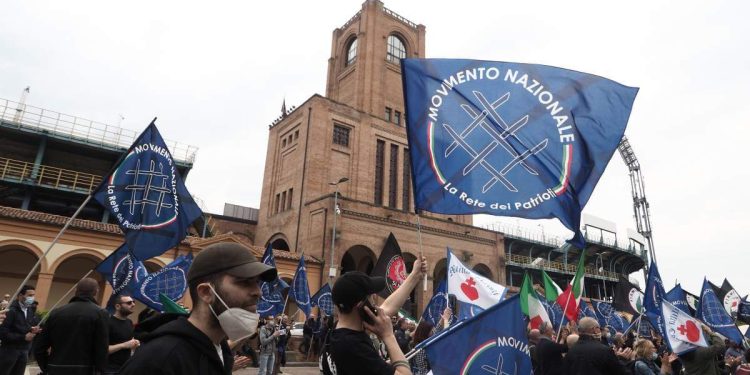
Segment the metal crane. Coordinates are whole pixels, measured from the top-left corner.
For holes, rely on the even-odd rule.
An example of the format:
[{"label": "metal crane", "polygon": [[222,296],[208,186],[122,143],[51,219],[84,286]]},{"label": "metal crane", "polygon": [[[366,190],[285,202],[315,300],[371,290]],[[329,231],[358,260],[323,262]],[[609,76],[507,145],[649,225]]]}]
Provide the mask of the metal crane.
[{"label": "metal crane", "polygon": [[645,187],[639,162],[627,137],[624,135],[618,146],[618,150],[629,170],[635,218],[637,230],[647,241],[650,259],[656,263],[655,251],[653,241],[649,205],[645,193]]}]

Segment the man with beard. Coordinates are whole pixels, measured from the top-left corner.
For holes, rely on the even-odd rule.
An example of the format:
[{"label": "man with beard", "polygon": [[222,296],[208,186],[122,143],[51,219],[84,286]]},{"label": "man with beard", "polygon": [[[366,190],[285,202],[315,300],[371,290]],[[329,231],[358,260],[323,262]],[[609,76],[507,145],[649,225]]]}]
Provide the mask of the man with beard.
[{"label": "man with beard", "polygon": [[139,341],[133,338],[133,322],[127,317],[134,312],[135,302],[131,296],[122,294],[115,297],[114,302],[115,313],[109,318],[109,346],[108,351],[109,355],[105,374],[117,374],[126,361],[130,358],[132,350],[138,347]]},{"label": "man with beard", "polygon": [[[257,303],[261,293],[259,281],[270,282],[276,278],[276,269],[260,262],[248,248],[236,243],[218,243],[208,246],[196,255],[187,275],[188,286],[193,305],[189,318],[179,316],[157,328],[143,339],[143,344],[121,370],[120,375],[197,374],[201,375],[230,374],[236,364],[226,340],[237,342],[251,336],[257,329],[259,316],[256,312]],[[250,361],[246,358],[242,358],[245,363]]]}]

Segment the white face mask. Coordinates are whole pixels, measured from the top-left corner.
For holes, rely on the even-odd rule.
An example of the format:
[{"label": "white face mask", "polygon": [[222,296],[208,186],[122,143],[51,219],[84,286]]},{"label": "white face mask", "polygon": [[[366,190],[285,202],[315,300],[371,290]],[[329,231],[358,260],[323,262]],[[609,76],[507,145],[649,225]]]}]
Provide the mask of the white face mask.
[{"label": "white face mask", "polygon": [[259,314],[236,307],[229,308],[214,289],[213,286],[209,285],[212,291],[221,303],[225,306],[226,310],[217,316],[210,304],[209,306],[210,310],[218,320],[221,328],[231,341],[238,341],[248,337],[255,333],[257,329],[259,318]]}]

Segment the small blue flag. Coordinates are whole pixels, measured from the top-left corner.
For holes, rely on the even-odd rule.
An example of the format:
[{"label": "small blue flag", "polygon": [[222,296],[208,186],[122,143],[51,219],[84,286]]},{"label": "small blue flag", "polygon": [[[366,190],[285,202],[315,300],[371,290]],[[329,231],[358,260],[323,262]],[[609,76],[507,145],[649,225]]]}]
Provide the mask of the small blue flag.
[{"label": "small blue flag", "polygon": [[694,311],[691,311],[690,305],[689,305],[687,300],[687,296],[684,290],[682,289],[680,284],[678,284],[672,289],[666,293],[665,298],[670,302],[676,307],[691,316],[694,316]]},{"label": "small blue flag", "polygon": [[[750,324],[750,301],[746,301],[746,296],[745,299],[741,300],[738,309],[738,320],[746,323]],[[750,332],[750,329],[745,333]]]},{"label": "small blue flag", "polygon": [[311,304],[313,307],[318,306],[325,314],[329,316],[333,316],[333,305],[330,284],[327,283],[317,291],[311,298]]},{"label": "small blue flag", "polygon": [[[270,282],[260,282],[261,296],[258,302],[257,311],[261,317],[274,316],[281,314],[283,312],[285,301],[283,295],[283,291],[289,288],[289,285],[277,276],[277,278]],[[272,246],[269,244],[266,249],[262,259],[263,263],[272,267],[276,268],[276,266]]]},{"label": "small blue flag", "polygon": [[560,330],[561,325],[565,325],[569,322],[562,310],[562,308],[559,304],[555,303],[549,303],[544,296],[537,293],[540,301],[544,307],[553,326],[553,328],[556,332]]},{"label": "small blue flag", "polygon": [[136,140],[110,175],[105,177],[103,181],[93,193],[93,198],[106,208],[116,220],[125,235],[125,240],[136,259],[144,260],[157,256],[174,247],[186,236],[189,227],[202,213],[185,186],[170,152],[153,121]]},{"label": "small blue flag", "polygon": [[696,312],[696,317],[701,320],[714,331],[724,336],[731,341],[737,344],[742,344],[743,340],[743,335],[736,325],[734,321],[725,308],[723,302],[719,300],[714,289],[704,277],[704,281],[699,300]]},{"label": "small blue flag", "polygon": [[172,262],[165,266],[161,270],[148,274],[146,277],[139,281],[133,291],[132,297],[138,300],[157,311],[164,311],[164,307],[161,300],[160,295],[165,295],[170,301],[176,301],[182,298],[188,286],[187,281],[187,273],[193,260],[192,254],[180,256]]},{"label": "small blue flag", "polygon": [[611,332],[624,332],[626,329],[626,323],[622,317],[615,311],[611,303],[607,302],[592,300],[593,309],[600,324],[600,326],[609,328]]},{"label": "small blue flag", "polygon": [[304,258],[304,254],[302,254],[296,271],[292,281],[290,292],[300,310],[304,312],[305,317],[309,317],[312,309],[309,289]]},{"label": "small blue flag", "polygon": [[534,219],[557,218],[575,234],[571,244],[583,249],[584,241],[580,229],[580,215],[623,136],[638,89],[625,86],[602,77],[549,66],[502,62],[456,59],[402,59],[402,72],[416,209],[445,214],[486,214]]},{"label": "small blue flag", "polygon": [[95,269],[109,282],[113,290],[112,297],[122,293],[132,294],[133,289],[148,276],[148,272],[142,262],[137,259],[129,252],[126,244],[123,244],[114,251],[97,265]]},{"label": "small blue flag", "polygon": [[441,318],[443,312],[448,304],[448,299],[446,281],[442,280],[438,286],[432,298],[431,298],[422,315],[422,320],[429,322],[434,326],[437,326]]},{"label": "small blue flag", "polygon": [[456,324],[427,342],[424,346],[433,374],[531,374],[532,370],[526,331],[526,319],[521,309],[519,296],[516,295],[490,307],[472,319]]},{"label": "small blue flag", "polygon": [[580,305],[579,306],[579,317],[590,317],[595,319],[599,319],[598,318],[596,314],[589,305],[589,304],[582,300]]}]

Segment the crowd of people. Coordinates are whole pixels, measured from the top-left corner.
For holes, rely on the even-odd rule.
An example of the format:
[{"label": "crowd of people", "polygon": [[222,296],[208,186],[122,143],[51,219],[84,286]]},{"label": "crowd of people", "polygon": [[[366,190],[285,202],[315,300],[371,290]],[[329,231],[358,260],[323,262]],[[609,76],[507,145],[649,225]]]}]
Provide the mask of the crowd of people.
[{"label": "crowd of people", "polygon": [[[54,310],[43,321],[35,312],[34,287],[24,286],[13,300],[6,294],[0,314],[0,375],[24,374],[29,355],[33,356],[44,375],[73,374],[229,374],[235,370],[252,365],[259,367],[259,375],[281,374],[286,362],[286,352],[290,347],[292,325],[286,315],[261,319],[255,310],[260,294],[259,282],[277,278],[276,269],[262,263],[246,248],[238,244],[220,243],[208,247],[196,256],[187,276],[188,288],[193,304],[190,314],[143,312],[134,326],[130,318],[135,309],[135,299],[125,294],[113,296],[113,313],[100,308],[95,298],[99,293],[99,283],[87,277],[77,284],[75,294],[68,304]],[[421,342],[449,327],[453,312],[446,307],[437,326],[425,321],[415,322],[398,317],[398,312],[427,271],[426,258],[416,259],[412,270],[402,285],[378,305],[375,296],[386,287],[384,277],[372,277],[360,272],[350,272],[340,276],[332,287],[332,300],[336,308],[335,316],[310,316],[304,324],[302,341],[297,348],[304,358],[317,360],[321,374],[375,374],[424,375],[430,373],[430,364],[424,350],[414,350]],[[708,375],[750,375],[750,352],[703,327],[710,345],[679,356],[671,353],[661,337],[644,338],[610,332],[595,319],[585,317],[563,327],[558,336],[551,324],[543,323],[536,329],[528,330],[529,350],[535,374],[587,375],[608,374],[661,375],[667,374]]]},{"label": "crowd of people", "polygon": [[740,346],[726,341],[703,325],[703,331],[709,343],[709,347],[702,347],[679,356],[669,351],[669,347],[659,335],[652,331],[652,338],[636,337],[632,331],[625,335],[618,332],[611,336],[608,327],[601,328],[596,318],[583,317],[577,323],[572,323],[561,329],[558,337],[552,326],[543,322],[538,329],[531,329],[528,333],[532,362],[535,374],[548,375],[594,375],[599,374],[654,375],[678,374],[695,375],[741,375],[750,374],[750,350],[742,351]]}]

